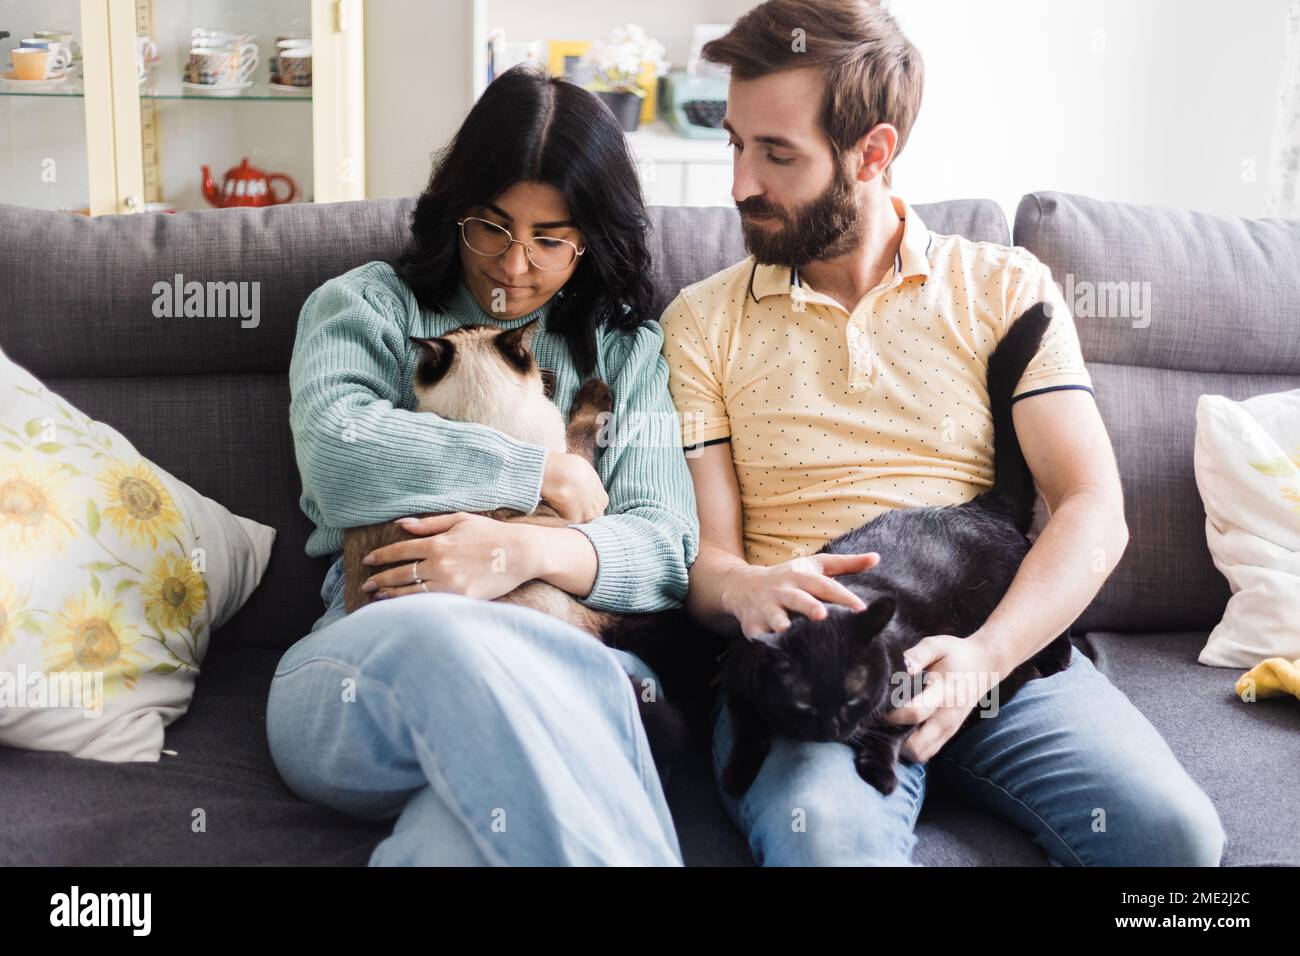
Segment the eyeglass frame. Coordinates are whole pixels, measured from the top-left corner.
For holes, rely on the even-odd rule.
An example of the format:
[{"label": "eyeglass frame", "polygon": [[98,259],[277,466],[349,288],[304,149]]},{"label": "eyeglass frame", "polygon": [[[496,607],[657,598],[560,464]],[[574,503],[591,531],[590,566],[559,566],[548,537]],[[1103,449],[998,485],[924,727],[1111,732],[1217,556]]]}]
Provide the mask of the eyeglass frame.
[{"label": "eyeglass frame", "polygon": [[[512,233],[505,227],[480,217],[465,217],[457,220],[462,241],[474,253],[485,258],[500,258],[506,254],[515,242],[524,246],[526,257],[532,266],[543,272],[560,272],[575,266],[586,250],[585,244],[580,250],[571,240],[556,237],[534,237],[534,239],[543,238],[568,244],[574,251],[573,261],[558,269],[546,269],[538,265],[532,258],[532,243],[514,238]],[[465,234],[465,223],[474,220],[485,223],[505,233],[509,241],[503,250],[496,254],[488,254],[480,252],[470,244]]]}]

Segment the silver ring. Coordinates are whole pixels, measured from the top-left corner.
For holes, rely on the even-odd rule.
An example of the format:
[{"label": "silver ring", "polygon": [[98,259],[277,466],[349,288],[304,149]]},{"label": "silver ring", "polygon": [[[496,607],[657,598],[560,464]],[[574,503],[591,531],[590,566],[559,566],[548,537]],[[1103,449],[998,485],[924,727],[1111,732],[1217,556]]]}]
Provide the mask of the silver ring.
[{"label": "silver ring", "polygon": [[412,569],[413,581],[416,583],[421,583],[423,579],[420,578],[417,571],[418,559],[412,562]]},{"label": "silver ring", "polygon": [[424,592],[428,593],[427,582],[421,581],[421,587]]}]

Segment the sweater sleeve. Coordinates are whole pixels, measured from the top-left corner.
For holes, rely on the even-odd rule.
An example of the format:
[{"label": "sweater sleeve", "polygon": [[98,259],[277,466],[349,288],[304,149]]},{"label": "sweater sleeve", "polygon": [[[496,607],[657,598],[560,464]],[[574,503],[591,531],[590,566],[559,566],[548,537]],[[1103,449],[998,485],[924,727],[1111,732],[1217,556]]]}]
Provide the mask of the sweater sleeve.
[{"label": "sweater sleeve", "polygon": [[664,334],[658,322],[646,322],[633,333],[611,333],[602,352],[603,371],[614,397],[614,410],[601,436],[602,451],[596,467],[611,499],[607,513],[585,523],[568,525],[587,535],[597,552],[598,570],[592,590],[581,602],[594,608],[626,613],[650,612],[679,606],[688,592],[688,570],[698,552],[699,528],[693,485],[680,444],[680,428],[668,388],[668,367],[661,354]]},{"label": "sweater sleeve", "polygon": [[409,384],[408,318],[396,295],[363,268],[328,281],[311,294],[301,310],[290,366],[290,423],[305,496],[313,498],[326,525],[342,529],[422,512],[481,511],[505,506],[529,513],[538,505],[546,454],[545,446],[522,443],[483,425],[446,420],[432,413],[409,411],[399,407]]}]

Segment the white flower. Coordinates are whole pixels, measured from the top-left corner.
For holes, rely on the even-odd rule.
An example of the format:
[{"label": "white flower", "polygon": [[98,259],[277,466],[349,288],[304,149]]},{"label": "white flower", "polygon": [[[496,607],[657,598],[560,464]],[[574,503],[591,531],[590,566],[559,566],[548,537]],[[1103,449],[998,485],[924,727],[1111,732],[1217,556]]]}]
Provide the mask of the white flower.
[{"label": "white flower", "polygon": [[655,76],[663,76],[668,70],[670,65],[665,56],[666,51],[663,45],[649,36],[639,25],[629,23],[612,31],[606,40],[594,44],[585,59],[596,68],[598,79],[602,84],[614,87],[634,85],[645,67],[652,66]]}]

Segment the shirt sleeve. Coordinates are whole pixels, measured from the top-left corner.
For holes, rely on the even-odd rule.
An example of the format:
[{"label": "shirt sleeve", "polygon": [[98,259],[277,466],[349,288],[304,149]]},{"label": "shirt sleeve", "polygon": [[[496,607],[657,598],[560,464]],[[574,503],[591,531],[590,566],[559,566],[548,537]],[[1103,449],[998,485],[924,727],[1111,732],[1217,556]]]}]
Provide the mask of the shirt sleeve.
[{"label": "shirt sleeve", "polygon": [[597,471],[609,495],[609,511],[589,522],[567,525],[587,535],[597,552],[598,568],[592,591],[579,601],[593,608],[626,613],[642,613],[678,607],[688,591],[688,571],[698,552],[699,528],[693,484],[678,439],[679,431],[668,387],[668,368],[662,356],[663,330],[651,320],[632,333],[611,332],[602,347],[601,370],[614,396],[614,409],[600,436]]},{"label": "shirt sleeve", "polygon": [[1026,250],[1019,249],[1020,255],[1009,263],[1005,278],[1005,307],[1002,333],[1006,332],[1015,319],[1040,301],[1051,305],[1051,318],[1039,350],[1026,369],[1013,393],[1012,401],[1038,392],[1066,388],[1080,388],[1093,392],[1092,381],[1084,361],[1075,323],[1061,291],[1053,279],[1049,267]]},{"label": "shirt sleeve", "polygon": [[375,281],[349,274],[331,279],[312,293],[302,307],[290,367],[290,422],[304,493],[318,505],[323,523],[341,529],[423,512],[482,511],[505,507],[531,513],[539,502],[546,447],[520,442],[481,424],[451,421],[430,413],[398,408],[409,385],[407,313],[394,294]]},{"label": "shirt sleeve", "polygon": [[730,437],[730,423],[715,362],[709,357],[714,352],[698,317],[685,295],[679,294],[667,307],[661,321],[664,340],[664,356],[668,368],[670,393],[680,421],[682,447],[689,448]]}]

